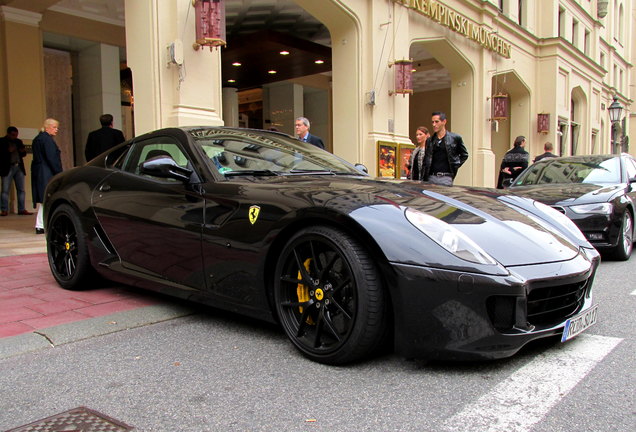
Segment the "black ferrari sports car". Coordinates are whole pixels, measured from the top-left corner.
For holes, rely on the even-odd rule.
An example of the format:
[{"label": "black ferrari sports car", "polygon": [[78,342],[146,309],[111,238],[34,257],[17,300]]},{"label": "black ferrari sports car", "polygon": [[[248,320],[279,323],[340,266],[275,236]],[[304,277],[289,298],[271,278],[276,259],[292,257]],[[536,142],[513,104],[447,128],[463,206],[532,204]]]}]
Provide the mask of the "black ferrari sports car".
[{"label": "black ferrari sports car", "polygon": [[544,159],[528,167],[508,189],[515,194],[537,200],[554,208],[566,215],[576,224],[591,244],[605,254],[619,260],[629,260],[632,251],[634,238],[634,219],[636,204],[636,159],[627,153],[619,155],[589,155]]},{"label": "black ferrari sports car", "polygon": [[280,324],[293,344],[309,359],[328,364],[341,364],[363,359],[387,346],[406,358],[490,359],[511,356],[531,340],[558,335],[565,342],[596,322],[597,310],[591,290],[600,255],[566,216],[538,202],[493,189],[434,186],[415,182],[371,178],[361,169],[321,149],[276,132],[213,127],[160,129],[121,144],[86,164],[55,176],[47,186],[44,212],[50,268],[57,282],[66,289],[86,289],[98,277],[162,292]]}]

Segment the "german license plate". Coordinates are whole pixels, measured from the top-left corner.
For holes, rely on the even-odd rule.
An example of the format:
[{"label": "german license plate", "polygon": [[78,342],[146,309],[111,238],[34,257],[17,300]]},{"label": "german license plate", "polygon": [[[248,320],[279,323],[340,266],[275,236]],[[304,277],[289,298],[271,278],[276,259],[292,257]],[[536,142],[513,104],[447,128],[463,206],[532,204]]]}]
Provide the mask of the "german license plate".
[{"label": "german license plate", "polygon": [[594,305],[593,307],[583,313],[576,316],[566,321],[561,342],[564,342],[576,336],[597,322],[597,313],[598,305]]}]

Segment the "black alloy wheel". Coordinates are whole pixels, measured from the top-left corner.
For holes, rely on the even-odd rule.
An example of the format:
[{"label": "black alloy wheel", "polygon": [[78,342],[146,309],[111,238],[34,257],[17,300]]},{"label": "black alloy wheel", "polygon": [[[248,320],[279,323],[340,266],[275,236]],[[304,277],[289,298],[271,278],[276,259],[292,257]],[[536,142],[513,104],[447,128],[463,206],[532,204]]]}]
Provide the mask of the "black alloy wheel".
[{"label": "black alloy wheel", "polygon": [[307,357],[318,362],[335,365],[356,361],[372,354],[383,342],[386,335],[386,303],[380,276],[370,256],[352,237],[342,231],[328,227],[317,226],[304,229],[291,238],[281,253],[275,275],[275,299],[278,316],[287,335],[295,346]]},{"label": "black alloy wheel", "polygon": [[617,260],[624,261],[630,258],[633,247],[633,220],[629,210],[626,210],[624,214],[617,244],[613,251],[613,257]]},{"label": "black alloy wheel", "polygon": [[66,289],[79,290],[89,288],[87,280],[92,271],[90,264],[86,242],[79,218],[71,206],[64,204],[56,208],[53,212],[47,225],[47,250],[49,265],[53,275],[59,285]]}]

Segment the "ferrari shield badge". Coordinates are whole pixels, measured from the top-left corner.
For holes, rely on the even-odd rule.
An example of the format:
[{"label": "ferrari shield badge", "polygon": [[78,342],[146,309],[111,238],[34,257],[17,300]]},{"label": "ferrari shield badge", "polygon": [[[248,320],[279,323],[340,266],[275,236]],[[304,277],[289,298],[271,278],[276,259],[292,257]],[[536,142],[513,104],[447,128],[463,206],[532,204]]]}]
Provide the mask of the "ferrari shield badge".
[{"label": "ferrari shield badge", "polygon": [[256,222],[260,212],[260,207],[255,205],[251,205],[249,209],[249,219],[252,225],[253,224]]}]

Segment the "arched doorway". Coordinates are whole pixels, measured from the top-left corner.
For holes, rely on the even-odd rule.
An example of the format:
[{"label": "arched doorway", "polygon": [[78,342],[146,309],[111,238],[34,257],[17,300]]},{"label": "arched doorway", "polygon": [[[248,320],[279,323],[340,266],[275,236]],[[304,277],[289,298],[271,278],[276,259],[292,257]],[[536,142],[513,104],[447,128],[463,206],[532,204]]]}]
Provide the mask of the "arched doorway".
[{"label": "arched doorway", "polygon": [[511,149],[515,138],[521,136],[526,136],[526,149],[531,155],[542,154],[543,142],[532,142],[530,106],[530,93],[529,88],[515,71],[504,71],[493,76],[491,97],[497,94],[503,94],[508,96],[508,118],[504,120],[492,120],[491,148],[495,156],[495,182],[498,175],[501,161],[506,152]]},{"label": "arched doorway", "polygon": [[409,133],[413,134],[418,126],[423,125],[430,128],[432,112],[441,111],[447,114],[447,129],[462,136],[470,155],[468,161],[460,168],[455,184],[474,184],[474,175],[473,170],[475,165],[471,159],[477,148],[474,141],[475,131],[474,71],[472,66],[465,56],[445,38],[436,38],[427,39],[417,39],[412,42],[410,49],[410,55],[414,60],[413,86],[414,92],[410,99],[409,120]]}]

